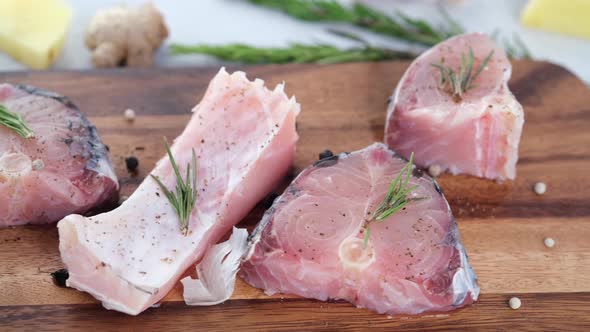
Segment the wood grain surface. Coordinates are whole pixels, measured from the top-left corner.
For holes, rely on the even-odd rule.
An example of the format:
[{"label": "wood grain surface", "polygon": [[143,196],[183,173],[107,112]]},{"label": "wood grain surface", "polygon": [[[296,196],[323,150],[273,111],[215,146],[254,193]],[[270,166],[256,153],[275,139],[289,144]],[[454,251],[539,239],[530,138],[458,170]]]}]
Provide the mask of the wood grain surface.
[{"label": "wood grain surface", "polygon": [[[90,328],[105,330],[253,330],[363,330],[369,328],[385,328],[398,331],[435,330],[590,330],[590,189],[590,90],[572,74],[560,67],[548,63],[515,61],[511,89],[524,106],[526,119],[521,145],[516,181],[500,183],[464,176],[441,175],[439,181],[456,217],[472,265],[477,273],[482,291],[481,299],[474,305],[455,312],[393,317],[378,315],[343,302],[325,303],[287,295],[268,297],[239,280],[231,300],[215,307],[188,307],[182,301],[180,284],[169,294],[161,306],[133,317],[103,309],[90,295],[70,289],[59,288],[52,283],[50,273],[63,267],[58,254],[58,237],[55,225],[0,228],[0,330],[83,330]],[[190,116],[190,110],[200,99],[218,68],[188,69],[132,69],[83,72],[42,72],[0,73],[0,81],[31,84],[69,96],[98,128],[103,139],[110,149],[122,187],[120,195],[130,195],[163,154],[162,136],[174,137],[180,133]],[[355,150],[382,139],[387,98],[409,63],[385,62],[320,66],[312,65],[259,66],[229,69],[244,69],[251,78],[263,78],[270,87],[285,80],[287,93],[296,96],[303,108],[297,124],[300,137],[294,169],[295,174],[317,159],[318,153],[328,148],[336,152]],[[261,202],[241,224],[252,228],[261,217],[265,204]],[[124,158],[131,155],[140,159],[140,171],[135,175],[126,172]],[[538,181],[546,182],[548,189],[544,196],[535,195],[531,187]],[[506,303],[511,296],[521,297],[523,304],[520,310],[511,310]],[[128,108],[135,109],[138,118],[132,123],[125,121],[123,111]],[[550,249],[542,245],[545,237],[555,238],[556,246]]]}]

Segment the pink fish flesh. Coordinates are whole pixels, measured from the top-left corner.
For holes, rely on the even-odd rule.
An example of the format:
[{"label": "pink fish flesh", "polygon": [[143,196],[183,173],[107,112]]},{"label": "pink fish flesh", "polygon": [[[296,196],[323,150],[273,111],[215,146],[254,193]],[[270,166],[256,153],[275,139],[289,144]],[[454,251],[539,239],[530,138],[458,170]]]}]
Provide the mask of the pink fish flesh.
[{"label": "pink fish flesh", "polygon": [[[108,308],[135,315],[150,307],[165,296],[189,267],[201,258],[210,246],[216,243],[255,206],[257,202],[266,196],[291,168],[298,136],[295,129],[295,121],[300,109],[294,98],[289,99],[283,91],[283,85],[278,85],[273,92],[265,88],[262,80],[248,81],[243,71],[229,75],[223,68],[211,82],[201,102],[193,109],[193,116],[183,132],[170,148],[182,175],[192,158],[191,150],[195,149],[197,160],[197,180],[198,196],[189,220],[188,235],[182,235],[177,214],[154,179],[147,177],[129,199],[113,211],[88,218],[72,214],[58,223],[61,259],[69,270],[68,286],[90,293]],[[169,159],[165,157],[158,162],[151,174],[159,177],[167,187],[173,189],[176,181]]]},{"label": "pink fish flesh", "polygon": [[0,104],[4,105],[9,111],[20,115],[34,133],[33,137],[25,139],[12,130],[0,124],[0,205],[0,226],[20,225],[30,223],[35,224],[56,222],[68,214],[75,213],[83,214],[115,198],[118,187],[118,182],[105,146],[101,141],[95,127],[85,118],[74,104],[66,98],[57,94],[30,86],[22,85],[0,84]]},{"label": "pink fish flesh", "polygon": [[[451,38],[437,45],[417,58],[410,66],[398,84],[388,107],[385,134],[385,142],[400,155],[407,157],[414,151],[416,164],[422,167],[437,165],[443,170],[447,170],[454,174],[462,173],[497,180],[514,179],[516,175],[516,165],[518,157],[518,148],[524,121],[523,109],[509,89],[507,84],[511,75],[511,65],[504,51],[491,39],[484,34],[472,33]],[[473,88],[464,93],[460,100],[454,99],[449,92],[439,87],[440,71],[431,65],[442,63],[459,72],[462,54],[468,55],[469,47],[474,51],[474,72],[489,53],[493,51],[490,61],[473,83]]]},{"label": "pink fish flesh", "polygon": [[382,143],[376,143],[362,150],[323,159],[303,171],[269,209],[251,236],[251,248],[239,272],[242,278],[252,286],[263,289],[268,294],[287,293],[320,300],[343,299],[361,307],[388,314],[415,314],[426,311],[447,311],[474,302],[480,294],[475,275],[470,266],[464,249],[460,241],[458,229],[448,204],[436,182],[422,171],[415,169],[409,183],[416,187],[408,197],[420,199],[411,201],[405,208],[382,221],[368,223],[371,231],[365,248],[364,239],[367,220],[382,201],[390,184],[406,163]]}]

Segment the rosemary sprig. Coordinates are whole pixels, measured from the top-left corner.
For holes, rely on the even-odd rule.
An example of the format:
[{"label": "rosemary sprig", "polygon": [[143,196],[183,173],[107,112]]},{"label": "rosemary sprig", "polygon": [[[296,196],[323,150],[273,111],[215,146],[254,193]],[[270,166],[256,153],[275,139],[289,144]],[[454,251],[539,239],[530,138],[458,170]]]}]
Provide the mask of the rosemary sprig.
[{"label": "rosemary sprig", "polygon": [[164,141],[169,159],[174,171],[176,178],[176,185],[175,192],[171,192],[162,182],[158,176],[150,175],[158,184],[177,213],[179,218],[181,231],[184,235],[188,235],[188,224],[190,215],[195,206],[197,195],[197,167],[195,151],[192,148],[192,164],[187,162],[186,173],[186,178],[183,179],[170,149],[167,139],[164,137]]},{"label": "rosemary sprig", "polygon": [[293,44],[285,48],[267,48],[255,47],[242,44],[231,44],[222,46],[202,45],[192,45],[171,44],[171,50],[172,54],[204,54],[216,57],[225,61],[240,62],[250,64],[273,63],[317,63],[324,64],[363,61],[377,61],[397,59],[411,59],[417,55],[406,52],[402,52],[384,48],[378,48],[367,45],[361,47],[346,49],[342,49],[329,45],[313,45]]},{"label": "rosemary sprig", "polygon": [[512,59],[532,59],[532,55],[530,51],[524,42],[518,34],[514,33],[512,41],[506,40],[504,42],[504,47],[508,55]]},{"label": "rosemary sprig", "polygon": [[[281,11],[291,16],[305,21],[347,23],[362,27],[377,33],[426,46],[432,46],[454,35],[464,33],[464,29],[441,6],[440,10],[444,23],[441,27],[436,27],[426,21],[409,17],[400,12],[395,16],[386,15],[370,7],[357,3],[351,7],[345,6],[334,0],[247,0],[251,3]],[[198,45],[189,45],[175,44],[171,45],[171,53],[176,55],[183,54],[203,54],[213,56],[223,60],[250,64],[273,63],[335,63],[365,61],[377,61],[415,58],[420,53],[412,52],[405,52],[388,48],[374,47],[354,35],[340,32],[338,35],[360,42],[362,47],[357,47],[346,49],[341,49],[325,44],[293,44],[284,48],[273,48],[255,47],[243,44],[233,44],[218,46],[204,44]],[[515,39],[515,43],[525,58],[530,56],[523,42]],[[337,30],[327,29],[333,33]]]},{"label": "rosemary sprig", "polygon": [[417,198],[411,199],[407,198],[408,194],[418,186],[407,186],[412,175],[414,154],[411,153],[410,159],[397,176],[390,184],[389,189],[382,202],[372,214],[370,219],[367,222],[364,237],[364,247],[366,247],[370,236],[370,222],[382,222],[390,216],[402,209],[412,200],[418,200]]},{"label": "rosemary sprig", "polygon": [[442,90],[446,87],[456,100],[460,100],[465,92],[474,87],[473,82],[483,70],[486,67],[494,52],[493,50],[487,55],[476,70],[473,70],[474,60],[474,56],[472,48],[470,47],[467,57],[463,52],[461,55],[461,64],[458,72],[454,69],[444,65],[444,60],[443,58],[439,64],[430,64],[439,70],[440,74],[439,86]]},{"label": "rosemary sprig", "polygon": [[22,137],[26,139],[34,136],[34,133],[31,128],[30,128],[19,114],[9,111],[4,105],[0,104],[0,124],[12,130]]},{"label": "rosemary sprig", "polygon": [[512,40],[508,38],[500,38],[500,30],[494,30],[489,36],[497,42],[502,44],[507,54],[510,59],[532,59],[532,55],[529,49],[524,42],[520,36],[515,32],[513,33]]},{"label": "rosemary sprig", "polygon": [[318,22],[318,21],[348,23],[365,28],[373,32],[428,46],[435,45],[451,36],[464,32],[458,23],[450,18],[448,14],[444,16],[446,24],[440,27],[434,27],[423,20],[411,18],[399,12],[396,17],[391,17],[363,4],[357,3],[350,7],[345,6],[333,0],[249,0],[251,3],[281,11],[288,15],[302,20]]}]

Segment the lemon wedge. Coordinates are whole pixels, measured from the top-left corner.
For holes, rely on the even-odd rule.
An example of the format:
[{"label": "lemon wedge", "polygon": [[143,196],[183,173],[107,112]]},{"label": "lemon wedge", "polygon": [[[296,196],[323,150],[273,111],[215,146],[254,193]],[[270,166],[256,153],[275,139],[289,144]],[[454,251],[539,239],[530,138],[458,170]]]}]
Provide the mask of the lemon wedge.
[{"label": "lemon wedge", "polygon": [[521,21],[524,26],[562,33],[584,38],[590,39],[590,0],[530,0],[522,13]]}]

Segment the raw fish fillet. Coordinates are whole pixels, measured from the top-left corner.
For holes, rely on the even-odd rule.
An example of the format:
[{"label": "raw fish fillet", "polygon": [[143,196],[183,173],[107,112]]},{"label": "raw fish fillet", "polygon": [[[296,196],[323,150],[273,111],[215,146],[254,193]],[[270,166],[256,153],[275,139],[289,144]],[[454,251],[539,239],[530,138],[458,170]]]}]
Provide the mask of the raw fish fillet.
[{"label": "raw fish fillet", "polygon": [[[195,149],[197,160],[197,180],[198,196],[189,221],[188,235],[182,235],[177,214],[154,179],[147,177],[129,199],[113,211],[88,218],[77,215],[70,215],[59,222],[60,251],[62,259],[69,271],[68,286],[90,293],[108,308],[135,315],[155,304],[165,296],[189,267],[202,258],[208,248],[216,243],[255,206],[257,202],[266,196],[285,175],[291,166],[298,137],[294,126],[299,107],[294,98],[288,99],[281,83],[272,92],[265,88],[262,80],[248,81],[243,71],[229,75],[223,68],[211,82],[200,104],[194,108],[192,117],[184,131],[175,141],[170,149],[183,175],[192,157],[191,149]],[[172,188],[176,181],[169,159],[166,157],[159,161],[151,174],[158,176],[168,188]]]},{"label": "raw fish fillet", "polygon": [[[398,84],[388,106],[385,134],[385,142],[400,155],[407,157],[414,151],[416,164],[422,167],[437,165],[453,174],[462,173],[497,180],[514,179],[516,175],[516,165],[518,157],[518,150],[524,119],[523,109],[509,89],[507,84],[511,75],[511,65],[504,51],[491,39],[484,34],[473,33],[453,37],[437,45],[417,58],[410,66]],[[460,101],[454,100],[450,93],[439,87],[440,71],[431,65],[443,63],[459,72],[462,52],[467,56],[470,46],[473,51],[475,60],[473,68],[478,68],[483,59],[493,50],[493,54],[486,67],[474,81],[474,87],[465,93]]]},{"label": "raw fish fillet", "polygon": [[244,280],[253,286],[265,290],[266,294],[287,293],[320,300],[343,299],[361,307],[388,314],[415,314],[427,311],[447,311],[474,302],[480,294],[475,275],[470,266],[464,249],[460,241],[458,229],[448,204],[436,182],[430,176],[415,168],[409,184],[417,186],[408,197],[421,199],[409,202],[405,209],[397,212],[381,222],[371,222],[369,240],[364,248],[365,222],[382,201],[392,181],[407,162],[397,156],[383,144],[375,143],[365,149],[324,159],[305,169],[275,201],[251,236],[251,248],[239,273]]},{"label": "raw fish fillet", "polygon": [[30,86],[5,84],[0,84],[0,103],[11,112],[19,114],[34,132],[34,137],[25,139],[6,127],[0,124],[0,226],[5,226],[56,222],[68,214],[75,213],[83,214],[116,197],[118,183],[106,148],[99,138],[96,128],[85,118],[74,104],[66,98],[57,94]]}]

